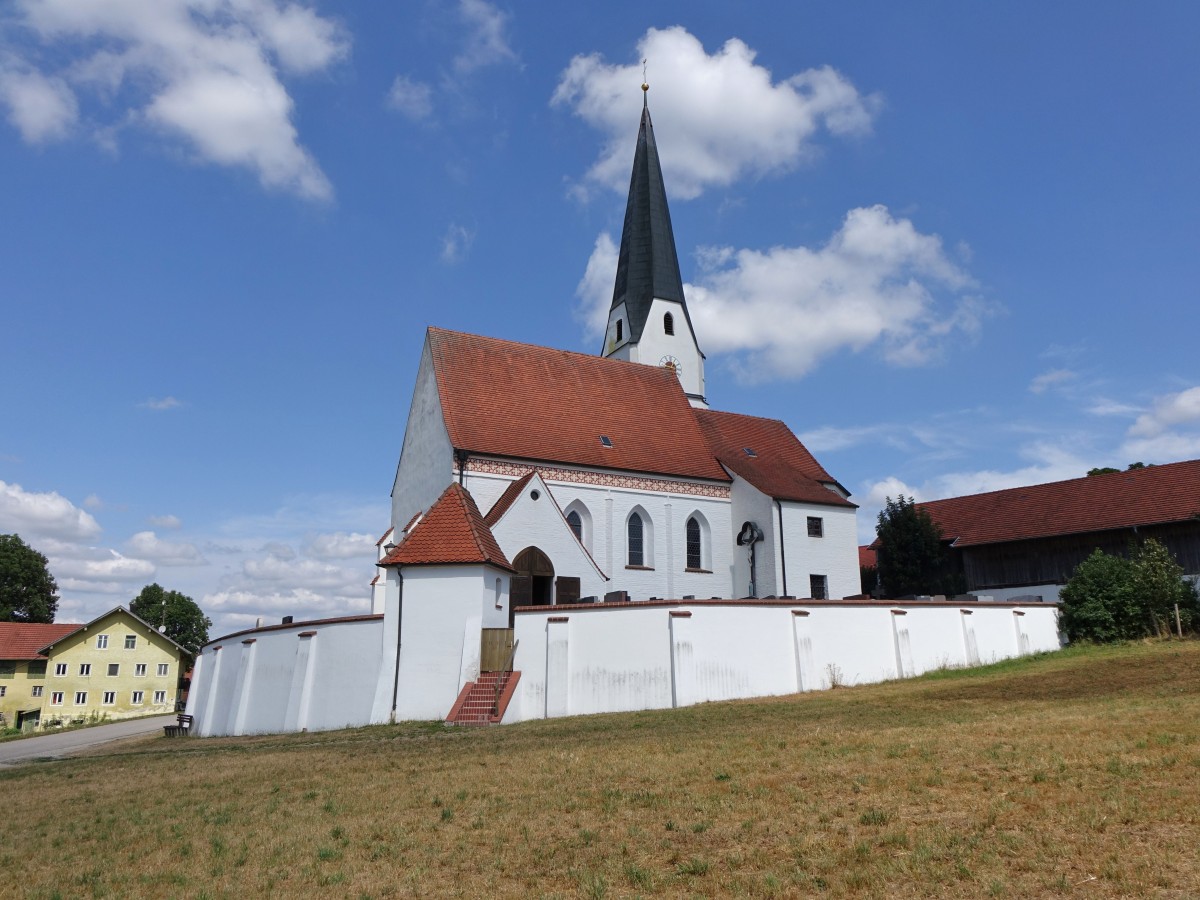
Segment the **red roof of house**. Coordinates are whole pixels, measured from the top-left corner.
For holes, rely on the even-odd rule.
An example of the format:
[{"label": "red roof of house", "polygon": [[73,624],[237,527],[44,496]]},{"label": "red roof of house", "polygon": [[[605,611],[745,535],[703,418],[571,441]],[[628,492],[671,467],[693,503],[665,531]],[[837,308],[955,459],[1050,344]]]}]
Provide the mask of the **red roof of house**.
[{"label": "red roof of house", "polygon": [[[566,351],[430,328],[428,337],[446,428],[454,448],[492,455],[726,482],[730,479],[714,459],[676,376],[667,369]],[[602,444],[601,435],[610,439],[612,447]]]},{"label": "red roof of house", "polygon": [[45,658],[39,651],[83,626],[78,624],[58,623],[24,623],[6,622],[0,624],[0,660],[36,660]]},{"label": "red roof of house", "polygon": [[859,559],[859,566],[862,568],[875,568],[877,565],[877,550],[872,546],[867,545],[858,547]]},{"label": "red roof of house", "polygon": [[472,496],[457,483],[452,483],[400,544],[380,562],[380,566],[401,565],[429,565],[485,563],[512,571],[512,567],[486,524]]},{"label": "red roof of house", "polygon": [[383,546],[386,541],[392,534],[394,530],[394,527],[389,527],[388,529],[381,537],[376,543],[377,547]]},{"label": "red roof of house", "polygon": [[713,410],[695,409],[694,414],[701,426],[713,453],[722,464],[769,496],[776,499],[852,507],[856,505],[823,485],[835,481],[782,421]]},{"label": "red roof of house", "polygon": [[944,538],[960,547],[1127,528],[1192,520],[1200,518],[1200,459],[1139,469],[921,503],[917,505],[926,510],[940,527]]},{"label": "red roof of house", "polygon": [[530,471],[520,478],[510,483],[486,515],[484,519],[486,525],[490,528],[497,524],[504,514],[515,501],[534,476],[534,469]]}]

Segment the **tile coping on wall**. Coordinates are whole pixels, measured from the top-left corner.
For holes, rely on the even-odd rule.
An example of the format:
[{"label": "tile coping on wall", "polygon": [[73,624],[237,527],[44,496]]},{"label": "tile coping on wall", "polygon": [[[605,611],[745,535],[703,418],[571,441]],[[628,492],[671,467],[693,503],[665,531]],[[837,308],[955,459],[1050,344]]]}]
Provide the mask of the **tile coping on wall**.
[{"label": "tile coping on wall", "polygon": [[[356,616],[336,617],[317,620],[309,620],[260,626],[228,634],[215,639],[204,647],[215,650],[220,648],[209,646],[219,641],[230,641],[241,636],[276,631],[291,629],[310,628],[314,626],[362,621],[383,620],[384,614],[369,614]],[[298,635],[311,637],[311,633]]]},{"label": "tile coping on wall", "polygon": [[602,609],[700,607],[749,607],[861,608],[957,608],[967,613],[980,608],[1018,609],[1023,608],[1057,608],[1059,604],[1053,601],[1035,602],[988,601],[918,601],[832,600],[743,598],[745,599],[720,599],[624,601],[564,604],[545,606],[514,606],[514,612],[522,614],[537,613],[548,615],[567,610],[584,611]]}]

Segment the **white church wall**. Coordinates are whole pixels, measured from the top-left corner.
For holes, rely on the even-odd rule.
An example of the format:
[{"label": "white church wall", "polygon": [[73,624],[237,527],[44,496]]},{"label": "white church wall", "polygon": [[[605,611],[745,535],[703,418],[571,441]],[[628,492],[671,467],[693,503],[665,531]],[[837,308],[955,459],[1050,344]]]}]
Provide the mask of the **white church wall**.
[{"label": "white church wall", "polygon": [[[856,510],[852,508],[786,501],[782,501],[784,552],[774,560],[781,596],[783,579],[782,566],[786,565],[787,594],[801,598],[812,597],[810,575],[825,575],[827,582],[827,598],[836,599],[861,594],[861,584],[858,566],[858,552]],[[821,518],[822,537],[809,536],[808,517]]]},{"label": "white church wall", "polygon": [[765,539],[755,545],[755,565],[756,597],[779,596],[782,592],[782,583],[777,576],[777,565],[773,548],[777,530],[772,499],[735,473],[731,490],[731,521],[728,541],[731,548],[733,576],[731,597],[740,598],[749,596],[751,576],[749,547],[736,545],[736,537],[745,521],[755,522],[763,532]]},{"label": "white church wall", "polygon": [[449,484],[453,467],[453,450],[444,422],[428,340],[423,349],[409,412],[402,449],[392,493],[392,527],[398,530],[404,528],[415,514],[429,509]]},{"label": "white church wall", "polygon": [[[701,397],[705,396],[705,383],[703,358],[689,327],[683,305],[677,302],[654,298],[642,334],[630,357],[632,361],[654,366],[663,365],[668,357],[678,361],[678,372],[684,393]],[[665,331],[665,317],[668,313],[673,317],[674,335],[667,335]]]},{"label": "white church wall", "polygon": [[656,603],[518,612],[516,619],[517,652],[514,666],[522,675],[505,722],[554,716],[681,706],[698,702],[763,696],[882,681],[969,662],[968,635],[983,662],[1058,648],[1057,607],[1045,604],[1024,605],[925,603],[706,602]]},{"label": "white church wall", "polygon": [[201,649],[187,706],[196,733],[203,736],[331,729],[367,724],[371,719],[372,692],[379,666],[383,619],[371,616],[273,626],[232,635]]}]

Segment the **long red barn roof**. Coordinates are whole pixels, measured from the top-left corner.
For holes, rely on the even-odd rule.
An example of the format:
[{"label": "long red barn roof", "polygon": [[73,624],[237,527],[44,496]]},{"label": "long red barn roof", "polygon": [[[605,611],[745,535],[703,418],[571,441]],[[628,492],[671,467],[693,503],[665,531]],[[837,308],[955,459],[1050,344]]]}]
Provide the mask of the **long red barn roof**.
[{"label": "long red barn roof", "polygon": [[39,651],[83,626],[79,624],[59,623],[24,623],[8,622],[0,624],[0,660],[36,660],[45,658]]}]

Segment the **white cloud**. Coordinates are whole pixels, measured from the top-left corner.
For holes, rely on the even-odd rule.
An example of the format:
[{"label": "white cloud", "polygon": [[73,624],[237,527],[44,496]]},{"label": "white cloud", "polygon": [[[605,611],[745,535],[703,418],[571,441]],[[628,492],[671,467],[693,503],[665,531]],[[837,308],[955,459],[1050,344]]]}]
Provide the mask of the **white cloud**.
[{"label": "white cloud", "polygon": [[148,523],[157,528],[173,529],[179,529],[182,525],[181,519],[174,515],[169,514],[162,516],[152,516],[147,519]]},{"label": "white cloud", "polygon": [[55,575],[78,582],[91,584],[97,582],[124,583],[134,581],[143,581],[152,577],[155,572],[155,566],[147,560],[127,557],[110,550],[106,558],[90,559],[79,557],[52,560],[51,568]]},{"label": "white cloud", "polygon": [[[332,186],[311,155],[301,146],[292,120],[293,102],[278,73],[305,74],[323,70],[349,53],[349,41],[340,25],[301,4],[268,0],[55,0],[19,0],[19,24],[57,54],[74,54],[74,58],[53,74],[31,71],[42,83],[18,82],[18,99],[37,95],[33,113],[19,113],[10,84],[3,96],[26,140],[60,138],[75,115],[76,96],[90,90],[100,102],[96,114],[127,97],[133,108],[117,110],[112,120],[123,125],[140,122],[184,141],[201,161],[252,170],[266,188],[289,191],[307,199],[328,200],[333,196]],[[111,142],[116,129],[110,124],[96,127]]]},{"label": "white cloud", "polygon": [[297,582],[315,588],[340,588],[353,581],[353,577],[340,567],[310,559],[290,560],[282,560],[274,556],[269,556],[263,559],[248,559],[243,562],[243,575],[253,582]]},{"label": "white cloud", "polygon": [[389,106],[414,121],[428,118],[433,113],[432,90],[430,85],[412,79],[400,74],[395,79],[389,91],[387,101]]},{"label": "white cloud", "polygon": [[[700,344],[708,354],[746,354],[734,360],[734,369],[744,381],[802,377],[822,359],[844,349],[859,351],[878,343],[883,360],[895,365],[914,366],[935,360],[949,341],[975,337],[991,308],[966,292],[975,282],[948,257],[938,236],[919,233],[909,220],[894,218],[884,206],[850,210],[838,232],[820,249],[776,247],[767,251],[703,248],[696,254],[701,267],[698,283],[684,286]],[[603,334],[611,301],[611,273],[615,270],[617,249],[608,234],[600,234],[576,292],[581,301],[576,314],[594,339]]]},{"label": "white cloud", "polygon": [[149,398],[138,405],[140,408],[147,409],[158,412],[171,410],[181,407],[183,403],[173,396],[169,396],[161,398]]},{"label": "white cloud", "polygon": [[86,497],[83,502],[83,506],[90,510],[99,510],[104,507],[104,503],[100,497],[93,493]]},{"label": "white cloud", "polygon": [[[293,588],[279,591],[225,590],[204,595],[199,605],[226,629],[252,627],[257,617],[292,615],[298,621],[370,613],[369,596],[364,588],[355,597],[333,596],[303,588]],[[214,629],[212,636],[216,637],[222,632]]]},{"label": "white cloud", "polygon": [[0,69],[0,102],[7,106],[9,118],[26,142],[34,144],[63,139],[69,135],[78,118],[78,106],[74,93],[62,78],[48,77],[36,71],[13,71]]},{"label": "white cloud", "polygon": [[40,535],[65,540],[81,540],[95,537],[102,529],[92,515],[76,506],[56,492],[27,492],[20,485],[0,481],[0,532]]},{"label": "white cloud", "polygon": [[462,226],[452,223],[443,238],[441,257],[442,261],[447,264],[457,264],[465,258],[474,241],[475,233]]},{"label": "white cloud", "polygon": [[1149,438],[1158,436],[1168,429],[1182,425],[1192,425],[1200,423],[1200,387],[1193,387],[1180,392],[1163,396],[1156,399],[1151,410],[1139,416],[1129,431],[1131,437]]},{"label": "white cloud", "polygon": [[207,565],[207,562],[193,544],[182,542],[169,542],[159,539],[153,531],[143,531],[133,535],[127,543],[128,548],[138,556],[164,566],[186,566]]},{"label": "white cloud", "polygon": [[370,534],[337,532],[317,535],[305,543],[304,552],[317,559],[333,559],[362,558],[374,560],[376,555],[376,538]]},{"label": "white cloud", "polygon": [[468,26],[464,47],[454,60],[454,69],[464,74],[492,65],[516,60],[516,55],[509,45],[507,33],[509,15],[484,0],[459,0],[459,18]]},{"label": "white cloud", "polygon": [[651,94],[661,99],[654,107],[665,140],[658,143],[670,194],[683,199],[694,197],[710,187],[728,185],[746,175],[760,175],[790,170],[814,152],[813,140],[821,129],[837,135],[867,134],[880,103],[878,96],[863,97],[846,78],[830,67],[814,68],[777,81],[768,69],[755,63],[755,52],[738,38],[729,39],[715,54],[708,54],[698,39],[681,26],[661,30],[650,28],[638,43],[637,63],[610,66],[599,54],[575,56],[562,75],[551,100],[553,105],[565,105],[607,137],[600,158],[586,174],[589,181],[620,191],[627,187],[631,129],[637,87],[642,81],[641,59],[650,59]]},{"label": "white cloud", "polygon": [[1040,374],[1033,379],[1029,386],[1029,392],[1041,395],[1051,388],[1060,387],[1073,381],[1078,377],[1074,371],[1066,369],[1054,369]]}]

